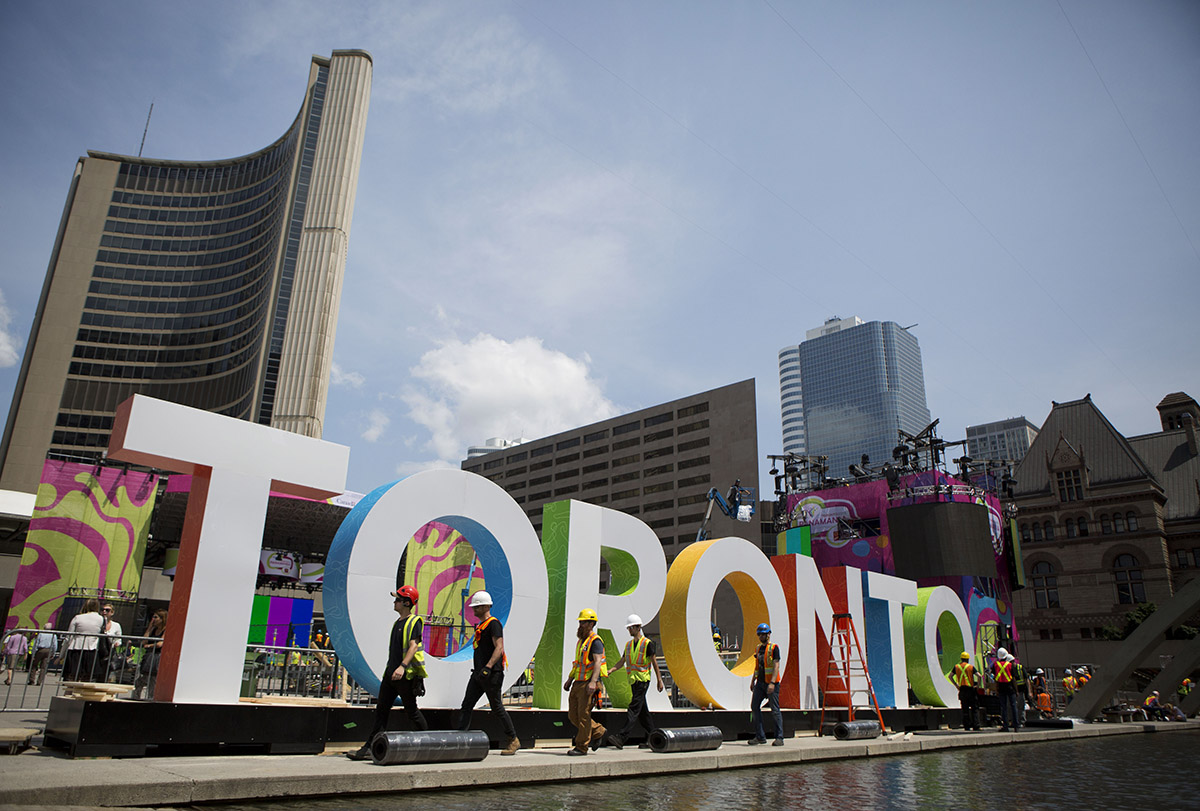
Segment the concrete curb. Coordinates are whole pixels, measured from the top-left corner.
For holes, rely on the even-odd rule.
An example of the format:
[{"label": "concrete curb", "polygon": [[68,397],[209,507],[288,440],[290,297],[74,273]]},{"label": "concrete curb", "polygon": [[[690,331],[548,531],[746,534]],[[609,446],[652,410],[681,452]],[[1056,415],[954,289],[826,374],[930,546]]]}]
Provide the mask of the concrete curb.
[{"label": "concrete curb", "polygon": [[452,789],[604,778],[623,778],[784,765],[849,758],[877,757],[975,747],[1095,738],[1102,736],[1200,730],[1200,720],[1183,723],[1093,724],[1070,729],[1032,729],[1018,733],[942,731],[899,735],[868,741],[844,741],[808,736],[789,739],[784,747],[747,747],[744,742],[728,742],[716,751],[662,755],[638,749],[603,749],[584,758],[566,758],[565,749],[526,749],[510,760],[493,754],[482,762],[380,767],[368,762],[352,762],[337,754],[292,756],[241,756],[107,760],[69,759],[45,751],[0,758],[0,804],[27,806],[150,806]]}]

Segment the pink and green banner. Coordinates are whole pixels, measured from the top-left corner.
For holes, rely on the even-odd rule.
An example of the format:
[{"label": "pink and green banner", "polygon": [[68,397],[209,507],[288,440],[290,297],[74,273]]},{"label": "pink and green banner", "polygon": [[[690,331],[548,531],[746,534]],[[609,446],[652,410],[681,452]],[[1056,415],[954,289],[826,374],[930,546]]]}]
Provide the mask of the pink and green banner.
[{"label": "pink and green banner", "polygon": [[38,627],[54,619],[70,589],[82,589],[88,595],[102,590],[136,596],[140,586],[143,560],[157,489],[157,476],[149,473],[56,460],[46,460],[5,627]]}]

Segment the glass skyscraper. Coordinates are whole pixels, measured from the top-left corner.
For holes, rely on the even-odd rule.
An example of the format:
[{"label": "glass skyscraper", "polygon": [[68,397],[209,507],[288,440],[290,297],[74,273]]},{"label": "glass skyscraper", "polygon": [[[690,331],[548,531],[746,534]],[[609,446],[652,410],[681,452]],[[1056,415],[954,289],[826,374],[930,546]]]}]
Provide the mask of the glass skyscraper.
[{"label": "glass skyscraper", "polygon": [[926,403],[921,354],[917,338],[895,323],[874,321],[827,332],[799,344],[799,363],[802,382],[806,454],[828,456],[828,477],[846,478],[849,465],[858,464],[865,453],[874,465],[891,460],[893,448],[898,444],[898,429],[915,434],[932,421]]},{"label": "glass skyscraper", "polygon": [[0,488],[36,490],[46,455],[80,459],[97,458],[107,446],[116,407],[135,392],[319,438],[321,432],[372,77],[371,56],[352,49],[312,58],[306,90],[297,118],[274,144],[240,158],[200,162],[154,159],[89,152],[76,165],[0,447]]}]

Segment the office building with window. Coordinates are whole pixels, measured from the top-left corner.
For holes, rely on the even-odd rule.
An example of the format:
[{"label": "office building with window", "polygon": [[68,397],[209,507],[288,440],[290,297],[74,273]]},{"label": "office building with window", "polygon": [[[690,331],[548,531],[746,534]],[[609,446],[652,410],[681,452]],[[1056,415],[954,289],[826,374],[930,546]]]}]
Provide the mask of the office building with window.
[{"label": "office building with window", "polygon": [[372,78],[372,59],[366,52],[351,50],[313,57],[299,114],[283,136],[262,150],[234,159],[197,162],[133,157],[91,151],[76,164],[0,447],[0,489],[36,490],[46,455],[85,459],[98,457],[107,445],[116,406],[135,392],[319,438],[321,432]]},{"label": "office building with window", "polygon": [[[806,453],[803,401],[803,389],[800,365],[800,345],[785,347],[779,351],[778,356],[783,444],[783,452],[801,455]],[[828,319],[822,326],[806,331],[806,340],[811,340],[819,336],[862,324],[862,320],[856,317],[842,319],[835,317]]]},{"label": "office building with window", "polygon": [[[669,564],[684,547],[694,541],[705,516],[708,490],[716,488],[723,496],[737,480],[757,493],[758,459],[754,379],[733,384],[507,448],[463,461],[462,469],[487,477],[502,487],[523,507],[540,536],[543,504],[570,499],[596,504],[637,516],[658,535]],[[708,533],[711,538],[734,535],[761,544],[760,516],[750,523],[737,522],[714,509]],[[737,603],[731,589],[724,585],[718,594],[718,613],[727,625],[735,613],[721,610],[721,604]]]},{"label": "office building with window", "polygon": [[[1168,395],[1158,406],[1162,431],[1126,438],[1111,424],[1088,395],[1080,400],[1055,404],[1014,475],[1017,480],[1014,495],[1027,587],[1014,594],[1015,615],[1022,635],[1021,654],[1026,660],[1056,664],[1103,661],[1113,630],[1125,627],[1125,614],[1143,603],[1163,604],[1200,569],[1200,444],[1197,440],[1200,406],[1183,392]],[[1156,656],[1147,666],[1160,667]]]},{"label": "office building with window", "polygon": [[1023,459],[1038,432],[1038,428],[1023,416],[966,427],[967,453],[974,460],[1003,460],[1018,462]]},{"label": "office building with window", "polygon": [[926,402],[921,353],[916,337],[893,322],[861,322],[855,319],[834,320],[808,333],[809,337],[798,346],[806,454],[827,456],[828,477],[847,478],[849,465],[859,464],[864,454],[875,464],[891,460],[900,429],[915,435],[931,421]]}]

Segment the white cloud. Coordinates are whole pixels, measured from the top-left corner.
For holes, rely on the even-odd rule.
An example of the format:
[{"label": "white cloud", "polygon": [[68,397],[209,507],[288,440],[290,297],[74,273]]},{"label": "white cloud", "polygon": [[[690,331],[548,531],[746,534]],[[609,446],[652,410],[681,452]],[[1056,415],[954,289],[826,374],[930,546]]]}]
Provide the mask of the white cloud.
[{"label": "white cloud", "polygon": [[400,75],[384,78],[376,89],[379,95],[402,102],[414,96],[426,98],[435,105],[451,112],[485,114],[510,106],[516,100],[554,79],[555,71],[541,49],[510,18],[481,19],[469,25],[458,15],[446,14],[439,17],[427,14],[407,20],[424,28],[423,32],[415,34],[410,28],[397,31],[395,41],[403,49],[406,65],[401,68]]},{"label": "white cloud", "polygon": [[527,337],[508,342],[484,333],[466,342],[451,340],[424,354],[410,371],[413,382],[401,396],[409,407],[409,417],[432,434],[426,446],[441,460],[457,467],[469,445],[478,444],[491,437],[540,437],[617,415],[621,410],[604,396],[599,382],[591,377],[588,358],[577,359],[544,347],[540,339]]},{"label": "white cloud", "polygon": [[362,439],[372,443],[376,442],[382,435],[387,427],[390,423],[390,419],[382,410],[376,409],[371,411],[368,417],[368,428],[360,435]]},{"label": "white cloud", "polygon": [[404,477],[428,470],[441,469],[459,469],[460,465],[454,464],[440,459],[438,460],[403,462],[395,465],[394,471],[397,476]]},{"label": "white cloud", "polygon": [[332,362],[330,384],[336,386],[349,386],[353,388],[361,388],[365,381],[363,375],[357,372],[343,370],[337,362]]},{"label": "white cloud", "polygon": [[8,307],[2,290],[0,290],[0,369],[14,366],[20,361],[20,341],[11,329],[12,323],[12,313]]}]

